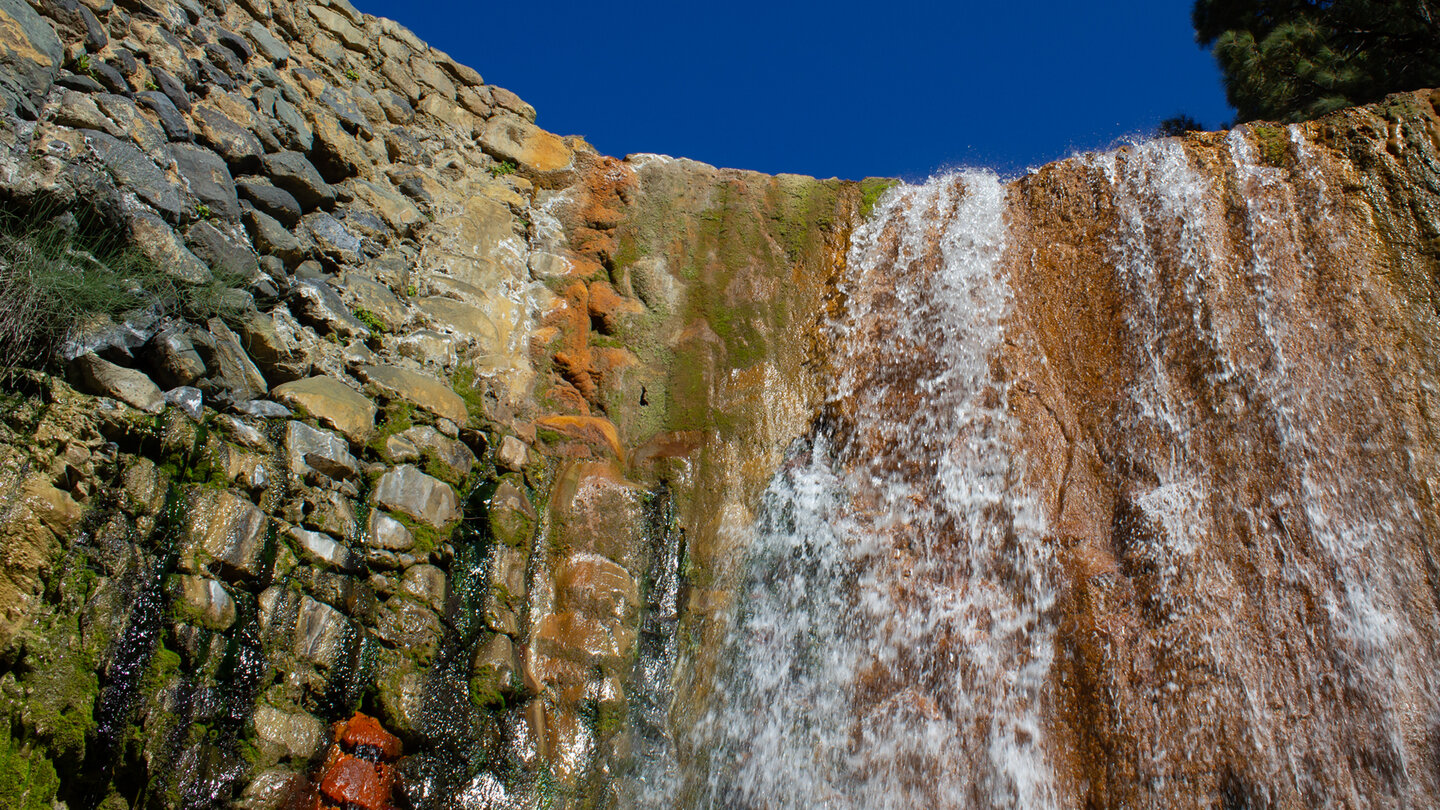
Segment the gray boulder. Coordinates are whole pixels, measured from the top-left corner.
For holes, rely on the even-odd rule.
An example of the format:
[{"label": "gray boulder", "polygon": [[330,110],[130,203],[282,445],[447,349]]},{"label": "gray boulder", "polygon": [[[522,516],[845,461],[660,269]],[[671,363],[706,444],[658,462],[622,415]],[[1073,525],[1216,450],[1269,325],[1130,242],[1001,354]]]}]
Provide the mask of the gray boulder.
[{"label": "gray boulder", "polygon": [[0,0],[0,15],[7,24],[0,25],[0,97],[6,110],[18,110],[27,118],[35,118],[42,100],[58,73],[64,52],[61,43],[49,23],[23,0]]},{"label": "gray boulder", "polygon": [[121,187],[132,191],[144,201],[173,220],[178,217],[182,208],[181,196],[175,187],[149,157],[134,146],[102,132],[87,130],[84,134],[85,143],[112,174]]},{"label": "gray boulder", "polygon": [[391,470],[381,476],[372,495],[373,502],[383,508],[395,512],[399,512],[436,528],[441,528],[459,519],[461,513],[458,497],[451,486],[422,472],[413,466],[406,464]]},{"label": "gray boulder", "polygon": [[166,405],[164,394],[144,373],[113,364],[93,354],[86,354],[75,359],[73,366],[81,388],[93,394],[111,397],[146,412],[159,413]]},{"label": "gray boulder", "polygon": [[275,185],[291,193],[305,210],[334,205],[337,193],[323,178],[311,162],[303,155],[296,152],[282,152],[265,156],[262,162],[265,172]]},{"label": "gray boulder", "polygon": [[193,572],[214,571],[229,579],[257,579],[264,573],[267,518],[252,502],[230,491],[205,487],[193,487],[187,495],[187,517],[181,540],[180,563],[182,570]]},{"label": "gray boulder", "polygon": [[216,216],[228,220],[238,220],[240,213],[239,202],[235,185],[224,160],[210,150],[191,144],[178,143],[170,145],[169,152],[176,162],[177,169],[188,185],[191,193]]},{"label": "gray boulder", "polygon": [[288,465],[291,472],[303,476],[312,469],[337,480],[343,480],[355,477],[359,470],[359,462],[349,451],[347,441],[333,433],[311,427],[298,420],[287,423],[286,438]]}]

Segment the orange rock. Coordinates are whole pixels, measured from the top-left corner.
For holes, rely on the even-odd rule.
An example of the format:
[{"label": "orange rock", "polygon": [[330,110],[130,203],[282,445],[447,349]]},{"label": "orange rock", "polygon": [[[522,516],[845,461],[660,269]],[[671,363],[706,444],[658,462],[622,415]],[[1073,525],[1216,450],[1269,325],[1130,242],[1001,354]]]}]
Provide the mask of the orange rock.
[{"label": "orange rock", "polygon": [[620,295],[609,282],[604,280],[592,282],[589,287],[589,313],[591,318],[599,321],[602,331],[614,334],[622,324],[626,316],[644,314],[644,306],[638,301]]},{"label": "orange rock", "polygon": [[539,426],[550,428],[576,437],[584,441],[595,443],[610,449],[617,459],[623,460],[625,455],[617,430],[613,423],[602,417],[553,415],[539,418],[534,422]]},{"label": "orange rock", "polygon": [[330,760],[322,779],[320,789],[323,797],[336,805],[364,810],[387,810],[391,807],[390,798],[393,775],[389,767],[332,750]]},{"label": "orange rock", "polygon": [[334,724],[335,739],[349,751],[360,755],[361,750],[373,750],[383,761],[392,761],[398,758],[403,750],[400,740],[385,729],[376,719],[361,713],[356,713],[351,719]]}]

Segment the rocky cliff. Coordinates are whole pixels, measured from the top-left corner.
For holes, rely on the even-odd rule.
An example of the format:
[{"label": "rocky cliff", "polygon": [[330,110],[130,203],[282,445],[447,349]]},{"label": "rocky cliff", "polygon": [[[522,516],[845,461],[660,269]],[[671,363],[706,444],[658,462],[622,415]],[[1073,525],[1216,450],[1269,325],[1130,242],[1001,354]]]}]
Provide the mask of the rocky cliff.
[{"label": "rocky cliff", "polygon": [[[682,602],[696,615],[721,608],[726,596],[709,588],[783,446],[803,429],[822,391],[821,353],[810,334],[826,307],[852,220],[884,187],[730,171],[653,155],[620,161],[536,127],[534,109],[393,23],[340,3],[57,2],[3,4],[5,146],[0,184],[18,251],[58,227],[83,254],[86,234],[118,235],[145,270],[173,280],[173,291],[75,324],[53,362],[10,378],[3,447],[4,547],[3,803],[9,806],[281,806],[296,801],[376,808],[395,800],[428,807],[492,789],[570,801],[602,801],[638,743],[665,746],[668,670],[632,700],[641,645],[674,646]],[[398,737],[403,759],[346,741],[338,725],[360,711]],[[647,743],[630,741],[639,699],[654,710]],[[696,597],[680,596],[681,565],[695,573]]]},{"label": "rocky cliff", "polygon": [[[536,126],[534,108],[406,31],[338,0],[0,0],[1,331],[20,320],[26,278],[109,277],[118,305],[81,310],[66,332],[30,343],[4,381],[0,444],[0,805],[26,808],[688,806],[985,804],[1289,806],[1433,797],[1436,696],[1421,675],[1435,664],[1431,422],[1440,210],[1440,125],[1433,94],[1411,94],[1288,130],[1260,125],[1064,161],[1006,185],[969,176],[918,189],[736,171],[660,156],[609,157]],[[847,545],[795,540],[817,493],[853,536]],[[977,626],[937,624],[933,605],[961,605]],[[949,739],[945,757],[917,743]]]}]

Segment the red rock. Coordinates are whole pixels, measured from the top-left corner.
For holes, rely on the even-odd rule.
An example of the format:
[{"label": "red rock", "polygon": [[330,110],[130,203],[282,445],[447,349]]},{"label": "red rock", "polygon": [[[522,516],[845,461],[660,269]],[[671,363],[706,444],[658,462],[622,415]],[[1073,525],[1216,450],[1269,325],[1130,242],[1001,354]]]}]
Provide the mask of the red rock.
[{"label": "red rock", "polygon": [[353,753],[358,753],[357,749],[366,748],[376,751],[383,761],[392,761],[398,758],[402,751],[402,745],[399,739],[384,728],[379,721],[365,714],[357,713],[349,720],[336,723],[334,729],[336,741]]},{"label": "red rock", "polygon": [[336,805],[353,807],[362,810],[389,810],[392,774],[388,766],[371,762],[332,750],[328,765],[321,782],[320,790],[325,798]]}]

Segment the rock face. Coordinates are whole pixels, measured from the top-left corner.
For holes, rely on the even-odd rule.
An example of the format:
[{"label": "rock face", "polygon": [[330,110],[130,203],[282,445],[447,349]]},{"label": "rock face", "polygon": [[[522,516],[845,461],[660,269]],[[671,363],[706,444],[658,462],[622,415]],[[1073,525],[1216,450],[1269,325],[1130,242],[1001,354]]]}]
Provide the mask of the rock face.
[{"label": "rock face", "polygon": [[536,110],[396,25],[345,3],[0,0],[0,199],[8,209],[91,213],[173,290],[67,350],[64,380],[32,368],[6,380],[0,444],[0,807],[151,807],[712,806],[1428,806],[1436,804],[1434,535],[1435,280],[1440,269],[1440,98],[1420,92],[1287,129],[1259,125],[1063,161],[1008,184],[976,173],[909,187],[740,172],[650,154],[615,160],[536,124]]},{"label": "rock face", "polygon": [[[1431,297],[1440,256],[1433,248],[1440,96],[1426,91],[1284,129],[1261,124],[1061,161],[1007,185],[982,172],[948,176],[892,193],[850,245],[845,319],[832,332],[836,395],[824,425],[791,453],[757,517],[752,561],[711,688],[725,696],[716,723],[688,740],[711,764],[694,788],[709,800],[748,794],[791,807],[836,784],[842,806],[947,804],[954,795],[997,806],[1274,806],[1435,801],[1436,776],[1357,763],[1429,761],[1435,754],[1431,723],[1437,596],[1428,569],[1437,510],[1429,491],[1436,424],[1424,402],[1440,365]],[[854,762],[837,766],[827,755],[864,733]],[[845,665],[810,669],[807,650],[819,648]],[[920,742],[940,722],[949,742],[941,749]]]}]

